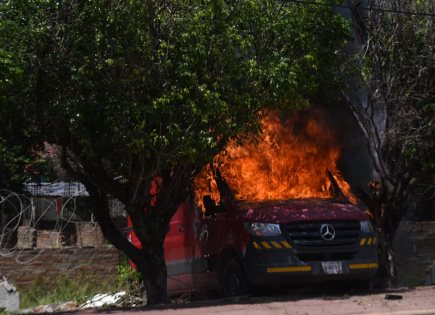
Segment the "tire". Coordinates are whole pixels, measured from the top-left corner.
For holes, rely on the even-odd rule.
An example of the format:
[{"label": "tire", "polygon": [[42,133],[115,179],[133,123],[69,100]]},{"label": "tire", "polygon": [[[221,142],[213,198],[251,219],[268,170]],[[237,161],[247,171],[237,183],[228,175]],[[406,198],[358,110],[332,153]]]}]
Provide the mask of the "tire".
[{"label": "tire", "polygon": [[249,294],[249,283],[243,270],[240,264],[235,260],[231,259],[225,263],[222,269],[221,278],[221,294],[225,297],[234,297]]},{"label": "tire", "polygon": [[374,282],[373,278],[368,278],[366,279],[355,279],[348,282],[347,283],[346,287],[351,290],[362,291],[372,291],[374,288]]},{"label": "tire", "polygon": [[371,276],[371,278],[367,279],[361,281],[360,286],[362,290],[367,291],[373,291],[374,289],[374,280]]}]

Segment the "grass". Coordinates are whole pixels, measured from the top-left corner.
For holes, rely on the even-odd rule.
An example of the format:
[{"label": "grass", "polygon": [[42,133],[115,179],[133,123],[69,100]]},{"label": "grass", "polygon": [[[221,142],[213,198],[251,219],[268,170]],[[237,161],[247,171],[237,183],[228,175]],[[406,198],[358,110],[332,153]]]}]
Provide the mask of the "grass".
[{"label": "grass", "polygon": [[118,274],[108,274],[106,279],[97,279],[88,274],[83,274],[65,275],[49,283],[44,282],[42,277],[36,278],[32,284],[25,288],[21,288],[20,293],[20,309],[41,305],[71,301],[74,301],[80,304],[84,302],[99,293],[109,293],[124,290],[132,292],[138,291],[139,285],[139,278],[138,273],[132,270],[125,259],[121,259]]},{"label": "grass", "polygon": [[31,285],[25,288],[20,291],[20,308],[26,308],[35,306],[61,302],[74,301],[78,303],[82,303],[92,296],[98,293],[111,292],[117,291],[119,285],[111,281],[97,281],[90,276],[84,275],[78,276],[63,276],[48,284],[43,282],[41,278],[37,278]]}]

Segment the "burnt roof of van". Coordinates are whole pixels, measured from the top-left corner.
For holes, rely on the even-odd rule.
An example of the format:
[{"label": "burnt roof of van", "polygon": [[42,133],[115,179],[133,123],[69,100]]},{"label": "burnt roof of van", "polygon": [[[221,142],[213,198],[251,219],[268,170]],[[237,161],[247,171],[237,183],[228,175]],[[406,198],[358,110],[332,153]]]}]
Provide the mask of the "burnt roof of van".
[{"label": "burnt roof of van", "polygon": [[304,199],[274,200],[266,201],[249,201],[236,203],[244,220],[249,221],[279,223],[286,223],[298,221],[317,220],[357,220],[359,221],[367,219],[367,216],[361,209],[347,201],[332,199],[308,198]]},{"label": "burnt roof of van", "polygon": [[266,200],[256,201],[258,200],[243,200],[235,202],[240,209],[260,208],[267,207],[271,207],[283,205],[294,206],[298,207],[308,205],[306,204],[315,205],[346,204],[351,204],[348,200],[343,199],[329,198],[296,198],[298,199],[293,198],[293,199]]}]

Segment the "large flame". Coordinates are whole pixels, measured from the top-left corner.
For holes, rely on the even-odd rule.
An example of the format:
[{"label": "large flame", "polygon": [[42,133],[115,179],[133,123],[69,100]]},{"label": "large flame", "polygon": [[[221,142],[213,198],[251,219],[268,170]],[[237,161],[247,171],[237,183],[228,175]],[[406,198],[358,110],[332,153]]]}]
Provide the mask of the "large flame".
[{"label": "large flame", "polygon": [[[329,198],[336,197],[338,187],[351,202],[356,203],[356,199],[351,192],[348,184],[343,178],[336,165],[340,152],[336,137],[329,127],[323,122],[321,113],[314,111],[302,113],[284,121],[277,112],[271,112],[262,119],[262,133],[260,139],[255,143],[247,143],[242,146],[230,144],[223,153],[216,157],[213,164],[218,168],[231,189],[236,200],[272,200],[298,198]],[[209,165],[195,178],[195,192],[198,203],[202,206],[202,196],[209,195],[218,203],[220,199],[216,184]]]}]

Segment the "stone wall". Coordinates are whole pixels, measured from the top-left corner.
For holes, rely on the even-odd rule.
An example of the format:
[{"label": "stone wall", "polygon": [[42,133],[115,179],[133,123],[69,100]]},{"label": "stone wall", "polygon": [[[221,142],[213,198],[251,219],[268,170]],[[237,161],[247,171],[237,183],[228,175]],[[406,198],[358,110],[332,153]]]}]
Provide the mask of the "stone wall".
[{"label": "stone wall", "polygon": [[82,247],[97,247],[106,246],[107,244],[98,224],[89,222],[75,222],[62,227],[60,231],[46,227],[40,227],[34,228],[27,225],[18,226],[16,247],[20,249],[35,248],[55,248],[75,246]]},{"label": "stone wall", "polygon": [[409,286],[413,286],[425,284],[435,284],[435,279],[432,275],[435,268],[435,221],[415,222],[403,221],[400,226],[395,239],[394,248],[397,256],[399,279],[400,285]]},{"label": "stone wall", "polygon": [[63,241],[63,235],[62,233],[57,231],[43,230],[37,230],[36,233],[36,247],[39,248],[55,248],[63,246],[64,242]]},{"label": "stone wall", "polygon": [[96,281],[106,281],[115,280],[118,272],[119,258],[119,253],[114,247],[84,248],[76,248],[24,249],[15,251],[13,255],[5,257],[0,256],[0,276],[4,276],[19,289],[30,285],[36,281],[42,284],[47,285],[54,282],[58,279],[65,276],[74,278],[75,277],[79,278],[86,275],[86,279],[92,278]]},{"label": "stone wall", "polygon": [[25,225],[23,226],[18,227],[17,238],[17,247],[22,249],[27,248],[31,248],[35,247],[36,243],[36,230],[33,228]]},{"label": "stone wall", "polygon": [[79,222],[75,224],[76,228],[77,242],[77,246],[82,247],[97,247],[105,245],[105,240],[100,228],[96,223],[83,222]]}]

